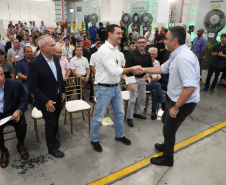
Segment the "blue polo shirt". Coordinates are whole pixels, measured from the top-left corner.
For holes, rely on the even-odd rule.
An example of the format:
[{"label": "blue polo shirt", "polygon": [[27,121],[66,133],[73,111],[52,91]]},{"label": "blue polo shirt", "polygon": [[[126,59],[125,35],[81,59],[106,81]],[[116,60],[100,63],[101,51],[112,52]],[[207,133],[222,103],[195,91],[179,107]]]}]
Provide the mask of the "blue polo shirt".
[{"label": "blue polo shirt", "polygon": [[89,30],[90,34],[91,39],[92,38],[96,38],[96,36],[98,28],[96,27],[90,26]]},{"label": "blue polo shirt", "polygon": [[[216,68],[222,68],[224,67],[225,59],[224,57],[218,56],[213,56],[212,60],[211,65],[212,66]],[[226,54],[226,45],[225,43],[222,47],[220,42],[219,44],[217,44],[214,46],[212,51],[216,52],[216,51],[220,52],[222,51],[225,56]]]},{"label": "blue polo shirt", "polygon": [[[22,74],[27,76],[28,74],[28,61],[24,58],[22,59],[21,60],[17,62],[16,69],[16,73],[22,73]],[[22,80],[22,82],[26,82],[26,80]]]}]

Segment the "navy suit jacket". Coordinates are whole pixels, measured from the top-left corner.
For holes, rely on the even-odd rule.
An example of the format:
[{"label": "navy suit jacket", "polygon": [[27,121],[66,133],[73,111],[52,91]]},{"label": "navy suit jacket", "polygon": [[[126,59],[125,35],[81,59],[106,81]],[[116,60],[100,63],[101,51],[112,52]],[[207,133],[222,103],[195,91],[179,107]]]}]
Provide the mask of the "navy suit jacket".
[{"label": "navy suit jacket", "polygon": [[40,54],[33,59],[32,60],[28,65],[28,72],[27,81],[29,90],[34,94],[34,106],[38,109],[42,111],[46,111],[46,109],[45,104],[50,100],[56,102],[58,97],[58,88],[59,90],[60,97],[62,97],[62,93],[65,93],[65,88],[63,84],[63,79],[62,72],[58,57],[54,55],[53,54],[53,58],[57,71],[57,80],[56,80],[52,71],[47,62],[43,56],[41,52]]},{"label": "navy suit jacket", "polygon": [[15,80],[9,79],[5,79],[4,90],[4,106],[3,111],[4,117],[11,116],[16,110],[20,110],[22,114],[23,115],[27,108],[28,104],[28,102],[26,94],[24,89],[21,83]]}]

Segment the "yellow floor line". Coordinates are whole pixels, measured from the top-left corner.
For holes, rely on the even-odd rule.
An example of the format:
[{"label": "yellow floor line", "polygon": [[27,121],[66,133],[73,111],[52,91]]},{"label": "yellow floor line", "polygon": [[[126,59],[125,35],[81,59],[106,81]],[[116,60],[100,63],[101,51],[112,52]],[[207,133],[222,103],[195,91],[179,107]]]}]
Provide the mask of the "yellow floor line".
[{"label": "yellow floor line", "polygon": [[[137,170],[142,168],[149,164],[150,164],[150,160],[152,157],[156,157],[163,154],[160,151],[159,153],[140,161],[125,168],[114,173],[96,181],[88,185],[103,185],[114,181]],[[189,145],[205,137],[222,128],[226,126],[226,121],[212,127],[211,128],[200,133],[179,143],[175,145],[175,146],[174,150],[176,151]]]}]

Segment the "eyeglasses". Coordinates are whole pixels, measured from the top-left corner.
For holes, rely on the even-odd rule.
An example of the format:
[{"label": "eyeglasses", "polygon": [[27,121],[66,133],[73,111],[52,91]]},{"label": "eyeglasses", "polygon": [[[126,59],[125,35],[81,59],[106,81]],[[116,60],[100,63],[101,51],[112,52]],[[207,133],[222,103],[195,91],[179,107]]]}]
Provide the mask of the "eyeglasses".
[{"label": "eyeglasses", "polygon": [[137,44],[146,44],[146,42],[137,42]]}]

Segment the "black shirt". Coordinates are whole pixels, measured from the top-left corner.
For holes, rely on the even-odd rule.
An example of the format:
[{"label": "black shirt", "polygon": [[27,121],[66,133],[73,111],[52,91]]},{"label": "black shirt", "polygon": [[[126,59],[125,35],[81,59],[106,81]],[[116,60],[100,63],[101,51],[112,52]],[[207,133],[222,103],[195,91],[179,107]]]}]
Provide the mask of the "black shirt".
[{"label": "black shirt", "polygon": [[[223,68],[225,63],[225,58],[217,55],[218,56],[213,56],[212,60],[211,65],[212,66],[216,68]],[[212,51],[217,52],[222,52],[225,56],[226,54],[226,45],[225,43],[222,47],[220,42],[219,44],[217,44],[214,46]]]},{"label": "black shirt", "polygon": [[126,32],[126,27],[122,26],[121,28],[120,26],[121,30],[123,30],[125,34]]},{"label": "black shirt", "polygon": [[[163,41],[162,43],[158,43],[157,42],[156,47],[159,51],[159,49],[165,49],[165,45]],[[162,41],[166,38],[164,36],[160,35],[161,36],[157,36],[155,39],[155,43],[157,41],[161,41],[162,39]]]},{"label": "black shirt", "polygon": [[[126,63],[125,66],[126,68],[134,66],[139,65],[143,67],[153,67],[153,65],[150,53],[146,51],[145,52],[143,55],[140,53],[138,49],[135,50],[129,53],[126,59]],[[145,76],[145,73],[140,75],[135,75],[136,78],[141,78]],[[133,74],[131,73],[129,74],[127,75],[129,76],[133,76]]]},{"label": "black shirt", "polygon": [[19,35],[18,36],[17,34],[16,39],[20,40],[18,41],[20,42],[24,41],[22,37]]},{"label": "black shirt", "polygon": [[100,27],[97,32],[97,34],[98,34],[100,39],[102,42],[106,40],[106,29],[104,27]]}]

